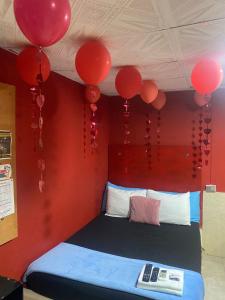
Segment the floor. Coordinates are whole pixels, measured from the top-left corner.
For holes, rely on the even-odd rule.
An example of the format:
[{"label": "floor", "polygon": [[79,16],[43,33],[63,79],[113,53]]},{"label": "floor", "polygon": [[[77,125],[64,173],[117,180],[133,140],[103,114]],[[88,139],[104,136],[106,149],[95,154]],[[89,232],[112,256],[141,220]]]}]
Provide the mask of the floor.
[{"label": "floor", "polygon": [[50,299],[42,296],[40,296],[30,290],[26,289],[24,289],[24,300],[48,300]]},{"label": "floor", "polygon": [[[204,278],[205,285],[206,291],[206,295],[205,300],[225,300],[225,258],[210,256],[203,254],[202,257],[202,274]],[[31,291],[25,289],[24,294],[24,300],[46,300],[49,298],[45,298],[37,295]]]},{"label": "floor", "polygon": [[202,259],[202,273],[204,280],[205,284],[206,294],[205,300],[225,300],[225,258],[216,257],[214,256],[210,256],[203,254]]}]

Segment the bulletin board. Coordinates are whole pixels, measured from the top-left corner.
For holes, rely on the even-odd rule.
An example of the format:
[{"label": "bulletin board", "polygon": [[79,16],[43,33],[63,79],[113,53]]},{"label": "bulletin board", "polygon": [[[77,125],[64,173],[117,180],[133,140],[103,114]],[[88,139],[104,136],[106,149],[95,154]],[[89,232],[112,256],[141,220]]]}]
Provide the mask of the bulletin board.
[{"label": "bulletin board", "polygon": [[[0,83],[0,191],[2,192],[5,187],[8,188],[8,186],[12,185],[11,195],[13,200],[13,209],[9,210],[8,215],[4,213],[4,217],[0,216],[0,245],[1,245],[17,237],[18,233],[17,224],[17,216],[16,193],[16,129],[15,120],[16,116],[15,111],[15,86],[10,85],[2,83]],[[7,168],[11,168],[9,172],[3,173],[4,167],[8,172]]]}]

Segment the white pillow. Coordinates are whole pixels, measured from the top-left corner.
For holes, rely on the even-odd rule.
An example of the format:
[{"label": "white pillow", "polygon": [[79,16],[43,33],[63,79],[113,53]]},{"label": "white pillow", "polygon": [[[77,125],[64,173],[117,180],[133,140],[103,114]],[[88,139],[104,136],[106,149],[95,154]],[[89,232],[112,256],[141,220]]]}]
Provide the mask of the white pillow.
[{"label": "white pillow", "polygon": [[142,196],[146,197],[147,190],[143,189],[137,190],[124,190],[115,188],[108,186],[107,193],[107,203],[106,214],[107,216],[120,217],[126,218],[129,217],[130,211],[130,197],[133,196]]},{"label": "white pillow", "polygon": [[175,194],[168,194],[151,190],[147,190],[147,197],[152,198],[156,200],[160,200],[161,201],[160,206],[159,217],[159,221],[163,223],[168,223],[182,225],[191,225],[190,222],[190,194],[189,192],[185,193]]}]

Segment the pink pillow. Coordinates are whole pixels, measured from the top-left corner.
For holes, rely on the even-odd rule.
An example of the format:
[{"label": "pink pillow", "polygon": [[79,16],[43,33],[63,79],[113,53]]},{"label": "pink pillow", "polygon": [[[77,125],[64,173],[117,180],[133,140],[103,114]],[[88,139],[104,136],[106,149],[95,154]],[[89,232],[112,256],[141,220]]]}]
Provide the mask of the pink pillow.
[{"label": "pink pillow", "polygon": [[132,196],[130,199],[130,221],[145,223],[156,225],[160,226],[159,219],[160,200],[156,200],[149,198],[141,196]]}]

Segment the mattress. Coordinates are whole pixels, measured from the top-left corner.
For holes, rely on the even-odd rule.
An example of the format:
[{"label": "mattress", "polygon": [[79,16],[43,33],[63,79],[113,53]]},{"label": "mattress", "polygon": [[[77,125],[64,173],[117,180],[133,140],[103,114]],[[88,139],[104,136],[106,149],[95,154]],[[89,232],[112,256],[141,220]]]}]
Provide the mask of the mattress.
[{"label": "mattress", "polygon": [[[198,223],[191,223],[191,226],[186,226],[167,224],[161,224],[160,227],[147,224],[129,222],[128,219],[114,218],[100,215],[77,233],[70,237],[66,242],[95,250],[126,257],[153,261],[172,266],[192,270],[201,273],[201,247],[199,225]],[[91,285],[49,274],[34,272],[27,277],[27,287],[38,293],[53,299],[60,300],[85,300],[89,299],[96,300],[144,300],[145,298],[127,293],[99,287]]]}]

